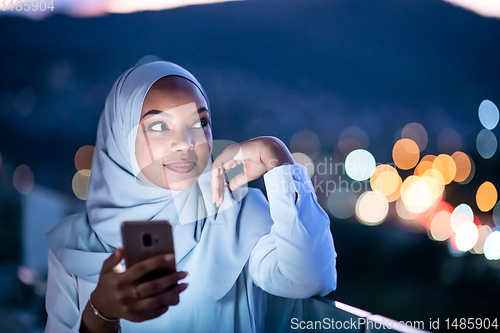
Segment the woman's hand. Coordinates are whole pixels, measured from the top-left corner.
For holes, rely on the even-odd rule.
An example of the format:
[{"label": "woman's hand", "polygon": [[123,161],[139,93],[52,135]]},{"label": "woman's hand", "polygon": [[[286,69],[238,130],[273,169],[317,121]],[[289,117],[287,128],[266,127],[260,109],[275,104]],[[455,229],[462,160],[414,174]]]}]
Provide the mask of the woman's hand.
[{"label": "woman's hand", "polygon": [[[95,308],[100,311],[103,316],[110,319],[122,318],[134,322],[140,322],[158,317],[167,311],[169,307],[179,303],[179,294],[186,289],[188,283],[176,283],[187,276],[187,272],[180,271],[149,281],[139,283],[140,278],[147,274],[156,270],[168,269],[172,267],[175,259],[173,254],[159,255],[140,261],[123,272],[119,264],[123,257],[123,248],[118,248],[109,258],[104,261],[97,286],[90,296]],[[93,332],[101,331],[99,324],[104,325],[104,321],[91,311],[89,315],[83,316],[83,320],[87,319],[91,322],[85,322],[85,326]]]},{"label": "woman's hand", "polygon": [[245,141],[241,143],[228,146],[223,151],[214,161],[212,165],[212,175],[211,180],[213,201],[219,206],[223,203],[224,179],[224,175],[229,169],[233,168],[242,163],[244,171],[232,178],[229,184],[229,188],[232,192],[237,188],[249,182],[258,178],[275,167],[286,164],[294,164],[293,158],[290,152],[284,143],[276,137],[268,136],[262,136]]}]

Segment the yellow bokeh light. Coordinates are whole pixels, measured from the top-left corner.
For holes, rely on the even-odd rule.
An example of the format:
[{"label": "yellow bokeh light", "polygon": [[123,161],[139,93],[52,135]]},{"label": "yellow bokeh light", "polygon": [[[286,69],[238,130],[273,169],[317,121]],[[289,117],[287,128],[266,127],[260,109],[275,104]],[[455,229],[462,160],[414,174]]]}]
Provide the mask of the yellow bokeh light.
[{"label": "yellow bokeh light", "polygon": [[72,182],[72,188],[74,193],[78,198],[82,200],[86,200],[87,198],[88,187],[91,171],[87,169],[85,169],[78,171],[74,176]]},{"label": "yellow bokeh light", "polygon": [[403,183],[401,189],[401,197],[408,211],[418,214],[424,212],[432,206],[441,196],[443,187],[434,178],[426,176],[422,177],[414,176],[408,176]]},{"label": "yellow bokeh light", "polygon": [[478,207],[482,212],[486,212],[492,210],[495,205],[499,196],[495,187],[492,183],[487,181],[482,184],[478,189],[476,195],[476,202]]},{"label": "yellow bokeh light", "polygon": [[432,177],[427,176],[425,173],[423,177],[421,177],[421,181],[425,182],[429,187],[431,189],[432,197],[432,203],[431,205],[435,204],[442,196],[444,191],[444,185],[442,185],[441,180],[435,175]]},{"label": "yellow bokeh light", "polygon": [[387,164],[383,164],[376,167],[374,172],[370,179],[370,183],[372,190],[381,194],[384,195],[389,202],[392,202],[398,199],[400,195],[400,191],[402,183],[402,180],[395,168]]},{"label": "yellow bokeh light", "polygon": [[439,241],[444,241],[450,237],[453,231],[451,227],[451,213],[447,211],[443,210],[437,213],[432,220],[430,224],[430,232],[434,240]]},{"label": "yellow bokeh light", "polygon": [[414,171],[414,175],[419,177],[423,176],[424,173],[432,168],[433,163],[430,161],[425,161],[422,159],[415,169]]},{"label": "yellow bokeh light", "polygon": [[451,182],[454,178],[456,174],[456,165],[454,160],[451,156],[444,154],[440,154],[434,159],[432,168],[439,171],[442,175],[444,179],[444,183],[445,185],[451,183]]},{"label": "yellow bokeh light", "polygon": [[401,139],[396,142],[393,148],[392,155],[395,163],[397,167],[403,170],[407,170],[412,168],[416,166],[419,160],[420,156],[420,151],[418,146],[413,140],[407,139]]},{"label": "yellow bokeh light", "polygon": [[314,172],[315,166],[314,168],[314,163],[311,158],[307,155],[303,153],[293,153],[292,156],[295,162],[296,163],[302,165],[306,167],[311,178],[314,174]]},{"label": "yellow bokeh light", "polygon": [[433,163],[433,168],[437,170],[442,174],[444,178],[445,184],[449,184],[453,180],[456,175],[456,171],[457,171],[455,162],[453,158],[449,155],[445,154],[441,154],[436,157],[436,158]]},{"label": "yellow bokeh light", "polygon": [[469,157],[465,153],[458,151],[457,150],[452,156],[456,166],[456,172],[455,176],[453,180],[456,182],[462,182],[466,180],[471,172],[471,161]]},{"label": "yellow bokeh light", "polygon": [[358,199],[356,203],[356,216],[360,222],[366,225],[377,225],[383,222],[387,215],[389,206],[387,200],[384,196],[379,193],[371,191],[367,191],[362,194]]},{"label": "yellow bokeh light", "polygon": [[403,201],[401,197],[397,199],[396,204],[396,211],[399,217],[404,220],[413,220],[417,218],[419,214],[413,213],[408,210]]}]

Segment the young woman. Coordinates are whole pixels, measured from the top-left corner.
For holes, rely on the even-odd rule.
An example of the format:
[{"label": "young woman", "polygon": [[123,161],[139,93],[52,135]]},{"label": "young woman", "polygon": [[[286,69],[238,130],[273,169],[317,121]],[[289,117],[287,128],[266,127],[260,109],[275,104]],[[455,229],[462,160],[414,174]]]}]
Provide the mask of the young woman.
[{"label": "young woman", "polygon": [[[47,234],[50,251],[46,305],[48,316],[45,332],[264,332],[266,293],[293,299],[302,299],[317,295],[323,296],[336,289],[336,256],[328,216],[319,205],[307,169],[295,163],[287,147],[278,138],[266,136],[254,138],[228,147],[212,162],[211,111],[206,93],[191,73],[176,64],[164,61],[156,61],[132,67],[118,78],[108,96],[99,123],[85,212],[69,216]],[[157,256],[144,260],[125,270],[122,263],[123,253],[120,226],[126,220],[169,220],[173,229],[175,255]],[[151,271],[171,265],[175,260],[177,272],[143,283],[140,278]],[[249,188],[241,185],[264,176],[268,201],[259,189]],[[226,183],[223,179],[226,172],[241,163],[245,171]]]}]

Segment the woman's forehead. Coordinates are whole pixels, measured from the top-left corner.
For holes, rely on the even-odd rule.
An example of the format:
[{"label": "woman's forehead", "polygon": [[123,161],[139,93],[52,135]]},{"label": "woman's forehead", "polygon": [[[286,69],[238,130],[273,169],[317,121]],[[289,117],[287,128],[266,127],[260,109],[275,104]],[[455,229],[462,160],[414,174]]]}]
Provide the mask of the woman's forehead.
[{"label": "woman's forehead", "polygon": [[150,88],[144,100],[141,117],[152,109],[164,111],[176,108],[183,105],[194,103],[199,106],[197,108],[207,107],[206,102],[202,94],[196,85],[189,80],[178,76],[168,76],[160,79]]}]

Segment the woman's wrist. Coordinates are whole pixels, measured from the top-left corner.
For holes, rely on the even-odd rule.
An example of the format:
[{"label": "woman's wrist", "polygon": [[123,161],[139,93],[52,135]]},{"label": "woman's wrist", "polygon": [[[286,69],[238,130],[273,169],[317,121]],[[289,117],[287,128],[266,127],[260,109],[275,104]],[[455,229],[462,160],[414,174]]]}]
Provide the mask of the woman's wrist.
[{"label": "woman's wrist", "polygon": [[90,298],[83,312],[82,317],[80,331],[82,333],[107,332],[113,333],[120,332],[120,321],[111,319],[104,319],[101,314],[97,314],[94,305],[93,307]]}]

